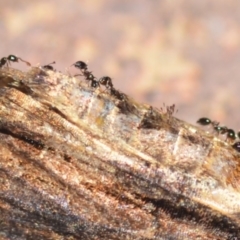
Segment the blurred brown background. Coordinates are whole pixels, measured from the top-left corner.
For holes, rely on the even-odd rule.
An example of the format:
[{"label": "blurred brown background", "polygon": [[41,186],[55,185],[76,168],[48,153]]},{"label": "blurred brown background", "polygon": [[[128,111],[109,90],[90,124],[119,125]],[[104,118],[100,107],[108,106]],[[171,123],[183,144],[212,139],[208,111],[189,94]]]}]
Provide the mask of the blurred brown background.
[{"label": "blurred brown background", "polygon": [[[0,0],[0,57],[16,54],[34,65],[38,64],[45,65],[55,60],[57,69],[63,72],[73,63],[78,60],[88,61],[89,67],[97,77],[108,75],[112,77],[116,88],[127,93],[139,101],[148,103],[156,107],[161,107],[163,103],[169,105],[176,103],[178,111],[177,117],[193,123],[200,117],[206,116],[224,123],[229,127],[240,129],[240,117],[239,113],[240,101],[240,2],[230,0],[226,1],[216,0],[209,1],[203,0],[199,1],[185,0],[174,1],[166,0],[156,1],[134,0],[83,0],[79,1],[73,0],[10,0],[6,1]],[[24,69],[28,68],[23,64],[13,64],[17,68]],[[68,71],[75,74],[77,70],[72,67]]]}]

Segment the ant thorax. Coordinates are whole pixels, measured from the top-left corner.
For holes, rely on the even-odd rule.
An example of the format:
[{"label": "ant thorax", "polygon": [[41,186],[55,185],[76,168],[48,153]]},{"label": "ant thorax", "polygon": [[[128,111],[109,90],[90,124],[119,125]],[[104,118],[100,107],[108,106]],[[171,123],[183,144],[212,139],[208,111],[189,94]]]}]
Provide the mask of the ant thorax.
[{"label": "ant thorax", "polygon": [[225,126],[220,126],[218,122],[212,120],[208,118],[203,117],[205,118],[201,118],[196,122],[199,124],[203,126],[208,126],[212,127],[213,131],[214,134],[218,137],[224,141],[229,144],[232,144],[232,147],[236,150],[240,152],[240,142],[236,142],[238,138],[239,140],[240,138],[240,132],[239,132],[236,134],[234,130],[229,128]]}]

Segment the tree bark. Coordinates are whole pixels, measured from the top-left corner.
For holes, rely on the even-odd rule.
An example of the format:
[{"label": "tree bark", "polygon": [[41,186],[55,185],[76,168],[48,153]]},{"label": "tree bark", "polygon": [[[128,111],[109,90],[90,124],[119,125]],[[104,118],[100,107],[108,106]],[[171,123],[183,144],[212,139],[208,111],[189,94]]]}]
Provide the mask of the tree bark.
[{"label": "tree bark", "polygon": [[65,75],[55,71],[49,71],[36,67],[31,68],[28,72],[22,72],[8,67],[0,69],[0,200],[0,239],[160,239],[240,239],[240,154],[229,144],[198,128],[173,117],[174,106],[159,110],[135,102],[125,95],[121,98],[102,88],[92,88],[86,80]]}]

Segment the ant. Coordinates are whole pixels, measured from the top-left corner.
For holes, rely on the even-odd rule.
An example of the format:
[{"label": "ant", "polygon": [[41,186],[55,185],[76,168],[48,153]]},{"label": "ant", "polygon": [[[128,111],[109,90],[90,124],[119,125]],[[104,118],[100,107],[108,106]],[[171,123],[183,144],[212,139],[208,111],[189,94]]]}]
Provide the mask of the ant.
[{"label": "ant", "polygon": [[53,66],[50,65],[57,63],[55,61],[51,63],[50,63],[41,67],[46,70],[54,71],[54,70]]},{"label": "ant", "polygon": [[[91,87],[92,87],[96,88],[100,86],[100,84],[105,86],[106,88],[110,90],[110,94],[114,96],[118,99],[121,100],[125,100],[125,95],[121,93],[113,87],[112,80],[110,77],[106,76],[103,77],[98,80],[96,78],[92,73],[93,72],[88,71],[88,67],[86,63],[82,61],[78,61],[71,65],[73,65],[81,71],[86,80],[91,81]],[[77,75],[76,75],[74,76],[79,76]]]},{"label": "ant", "polygon": [[19,60],[26,63],[29,67],[30,66],[32,65],[28,62],[19,57],[17,57],[14,55],[8,55],[10,56],[1,58],[0,63],[0,68],[4,66],[6,64],[7,66],[10,65],[10,62],[18,62],[18,60]]},{"label": "ant", "polygon": [[[208,125],[212,124],[214,128],[215,131],[219,134],[227,134],[227,136],[226,140],[235,141],[237,138],[240,139],[240,131],[236,134],[234,130],[232,129],[230,129],[225,126],[219,126],[219,123],[218,123],[207,118],[201,118],[196,122],[202,125]],[[236,142],[231,146],[237,151],[240,152],[240,141]]]},{"label": "ant", "polygon": [[219,134],[227,134],[226,140],[230,139],[229,140],[231,141],[232,139],[233,141],[236,140],[236,135],[234,130],[232,129],[230,129],[225,126],[219,126],[219,123],[215,121],[213,121],[208,118],[200,118],[197,122],[198,124],[199,122],[199,124],[204,126],[209,125],[211,124],[216,132]]},{"label": "ant", "polygon": [[[91,73],[93,72],[88,71],[88,67],[86,63],[82,61],[78,61],[73,64],[71,65],[73,65],[81,71],[86,80],[91,81],[91,87],[96,88],[99,86],[99,82],[97,81],[95,76]],[[80,75],[78,74],[79,75],[74,75],[76,76]]]}]

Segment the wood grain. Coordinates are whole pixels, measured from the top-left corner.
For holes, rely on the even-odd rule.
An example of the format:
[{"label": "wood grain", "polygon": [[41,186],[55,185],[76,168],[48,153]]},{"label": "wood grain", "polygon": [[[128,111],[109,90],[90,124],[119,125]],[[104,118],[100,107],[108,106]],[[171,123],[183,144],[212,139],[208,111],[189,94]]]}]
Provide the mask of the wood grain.
[{"label": "wood grain", "polygon": [[76,78],[53,71],[47,71],[34,66],[27,73],[10,68],[0,69],[0,213],[0,239],[175,239],[240,239],[240,155],[229,144],[198,128],[173,117],[169,108],[158,110],[146,105],[137,103],[126,95],[124,100],[119,100],[102,88],[92,89],[84,79]]}]

